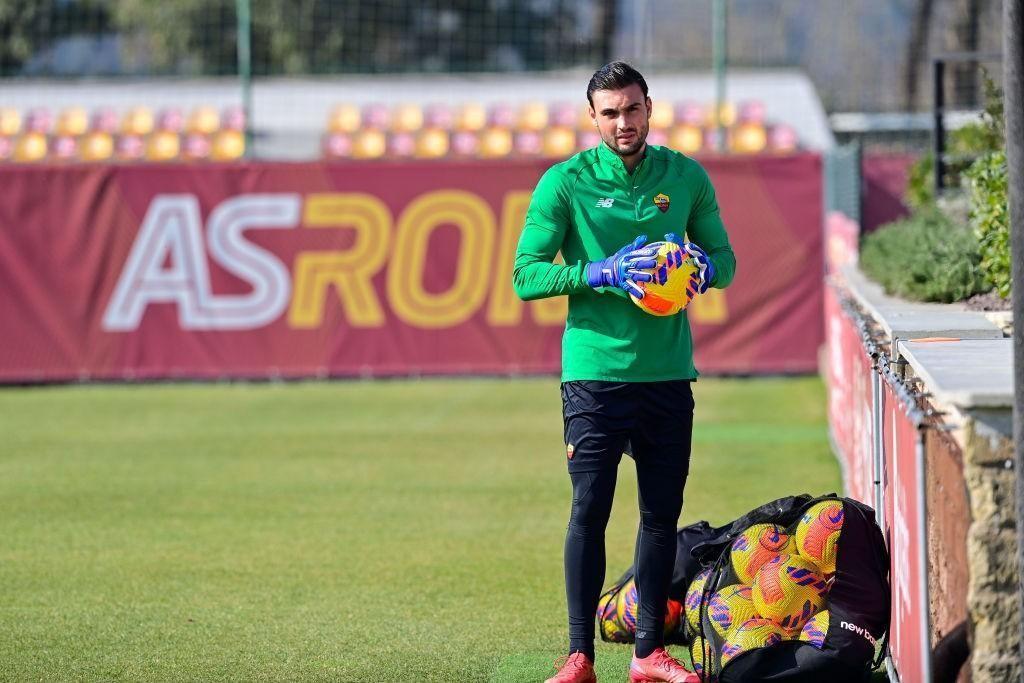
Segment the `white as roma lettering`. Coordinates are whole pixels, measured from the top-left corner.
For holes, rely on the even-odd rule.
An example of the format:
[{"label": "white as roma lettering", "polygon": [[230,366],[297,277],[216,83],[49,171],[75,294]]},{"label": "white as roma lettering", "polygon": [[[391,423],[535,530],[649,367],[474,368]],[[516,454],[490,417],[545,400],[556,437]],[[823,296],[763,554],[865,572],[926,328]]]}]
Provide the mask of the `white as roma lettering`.
[{"label": "white as roma lettering", "polygon": [[293,228],[299,223],[302,197],[297,194],[251,194],[232,197],[216,207],[208,219],[206,241],[210,256],[221,266],[250,285],[252,290],[245,294],[217,295],[212,292],[198,201],[190,194],[157,195],[152,200],[103,317],[103,329],[110,331],[129,331],[137,328],[147,307],[154,303],[176,303],[182,329],[236,330],[262,327],[280,317],[290,301],[291,283],[288,269],[275,255],[245,239],[244,232],[251,229]]}]

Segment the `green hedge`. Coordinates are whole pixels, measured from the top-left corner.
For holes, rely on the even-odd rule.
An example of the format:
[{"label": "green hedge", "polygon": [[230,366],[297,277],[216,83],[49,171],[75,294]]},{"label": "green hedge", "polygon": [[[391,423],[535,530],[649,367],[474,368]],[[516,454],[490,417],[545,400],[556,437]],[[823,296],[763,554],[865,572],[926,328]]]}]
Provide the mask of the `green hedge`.
[{"label": "green hedge", "polygon": [[981,258],[977,236],[969,227],[957,225],[936,209],[923,209],[908,219],[890,224],[866,236],[861,244],[860,263],[865,274],[882,285],[887,293],[909,299],[923,301],[952,302],[989,290],[992,286],[980,269]]},{"label": "green hedge", "polygon": [[1005,151],[999,151],[987,155],[975,161],[965,174],[969,182],[970,198],[970,219],[979,243],[981,268],[1003,298],[1007,298],[1011,290],[1007,161]]}]

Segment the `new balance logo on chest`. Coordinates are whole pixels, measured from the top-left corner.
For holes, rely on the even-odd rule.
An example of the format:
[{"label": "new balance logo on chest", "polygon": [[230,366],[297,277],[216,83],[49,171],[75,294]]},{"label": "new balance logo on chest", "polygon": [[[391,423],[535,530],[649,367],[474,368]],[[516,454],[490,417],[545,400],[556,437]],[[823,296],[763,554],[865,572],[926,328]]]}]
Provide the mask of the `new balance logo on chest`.
[{"label": "new balance logo on chest", "polygon": [[600,198],[596,203],[596,208],[609,208],[613,206],[614,200],[613,198]]}]

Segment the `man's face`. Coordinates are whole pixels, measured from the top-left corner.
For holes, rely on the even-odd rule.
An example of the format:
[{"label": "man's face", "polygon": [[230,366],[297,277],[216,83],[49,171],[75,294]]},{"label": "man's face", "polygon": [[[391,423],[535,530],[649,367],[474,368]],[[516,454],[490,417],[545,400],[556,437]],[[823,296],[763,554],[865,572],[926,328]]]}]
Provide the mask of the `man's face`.
[{"label": "man's face", "polygon": [[633,84],[619,90],[597,90],[592,93],[593,104],[590,113],[595,122],[604,143],[622,157],[630,157],[640,152],[644,145],[649,129],[649,120],[651,113],[651,100],[644,95],[639,85]]}]

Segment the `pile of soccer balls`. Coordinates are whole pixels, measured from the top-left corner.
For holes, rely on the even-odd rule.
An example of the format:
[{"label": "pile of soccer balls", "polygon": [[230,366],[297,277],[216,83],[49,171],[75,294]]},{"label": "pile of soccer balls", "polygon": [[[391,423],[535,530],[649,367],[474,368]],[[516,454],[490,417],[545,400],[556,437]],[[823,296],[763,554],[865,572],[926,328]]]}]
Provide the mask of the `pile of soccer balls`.
[{"label": "pile of soccer balls", "polygon": [[836,557],[843,521],[843,502],[838,500],[827,500],[809,507],[793,529],[787,530],[773,524],[754,524],[734,539],[729,552],[730,566],[720,573],[716,591],[705,590],[710,568],[698,575],[691,583],[685,596],[684,617],[692,641],[691,654],[695,670],[716,673],[742,653],[788,640],[800,640],[821,648],[828,630],[827,596],[836,570]]}]

